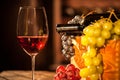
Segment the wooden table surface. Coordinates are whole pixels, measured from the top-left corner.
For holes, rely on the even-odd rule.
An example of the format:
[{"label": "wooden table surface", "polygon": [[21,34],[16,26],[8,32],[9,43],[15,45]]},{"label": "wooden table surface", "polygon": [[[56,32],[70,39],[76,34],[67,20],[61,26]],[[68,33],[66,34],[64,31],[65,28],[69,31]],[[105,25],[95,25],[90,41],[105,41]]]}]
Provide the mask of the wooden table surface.
[{"label": "wooden table surface", "polygon": [[[32,75],[31,71],[4,71],[0,73],[0,80],[32,80],[31,75]],[[53,80],[53,78],[55,74],[55,72],[43,71],[35,71],[35,80]]]}]

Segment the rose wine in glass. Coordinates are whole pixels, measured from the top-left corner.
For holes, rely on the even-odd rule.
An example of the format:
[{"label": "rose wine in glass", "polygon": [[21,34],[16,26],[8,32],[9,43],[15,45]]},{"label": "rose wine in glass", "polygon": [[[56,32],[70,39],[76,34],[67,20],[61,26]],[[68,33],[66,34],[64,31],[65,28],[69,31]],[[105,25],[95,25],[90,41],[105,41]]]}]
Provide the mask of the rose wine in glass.
[{"label": "rose wine in glass", "polygon": [[44,48],[46,43],[48,39],[48,33],[49,35],[48,26],[46,12],[44,7],[40,7],[26,6],[22,6],[24,7],[20,7],[19,10],[17,24],[17,36],[18,42],[25,52],[30,56],[31,56],[32,64],[32,80],[36,79],[34,78],[35,64],[35,58],[37,54],[38,54],[40,50]]}]

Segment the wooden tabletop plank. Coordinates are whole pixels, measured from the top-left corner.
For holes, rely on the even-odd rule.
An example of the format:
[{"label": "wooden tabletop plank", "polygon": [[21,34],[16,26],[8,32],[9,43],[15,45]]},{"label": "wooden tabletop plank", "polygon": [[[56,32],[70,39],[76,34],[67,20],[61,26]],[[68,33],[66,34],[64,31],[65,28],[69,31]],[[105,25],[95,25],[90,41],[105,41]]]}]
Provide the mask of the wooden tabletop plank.
[{"label": "wooden tabletop plank", "polygon": [[[30,71],[4,71],[0,73],[0,80],[32,80],[32,72]],[[55,74],[55,72],[43,71],[35,71],[35,80],[53,80],[53,78]]]}]

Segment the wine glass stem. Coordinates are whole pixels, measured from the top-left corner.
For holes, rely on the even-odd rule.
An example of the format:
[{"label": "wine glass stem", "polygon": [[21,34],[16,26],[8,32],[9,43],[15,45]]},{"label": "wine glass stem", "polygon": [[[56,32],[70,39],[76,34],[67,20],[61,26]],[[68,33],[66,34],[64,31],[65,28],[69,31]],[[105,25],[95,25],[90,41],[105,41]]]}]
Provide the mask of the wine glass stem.
[{"label": "wine glass stem", "polygon": [[35,55],[33,55],[31,56],[32,64],[32,80],[34,80],[34,76],[35,66]]}]

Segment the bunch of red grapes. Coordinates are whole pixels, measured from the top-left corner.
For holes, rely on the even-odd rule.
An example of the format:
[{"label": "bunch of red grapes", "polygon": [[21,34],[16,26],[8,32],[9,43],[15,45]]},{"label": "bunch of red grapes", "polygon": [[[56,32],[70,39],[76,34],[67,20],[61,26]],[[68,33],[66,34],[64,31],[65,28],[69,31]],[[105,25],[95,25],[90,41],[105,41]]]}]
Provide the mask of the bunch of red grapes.
[{"label": "bunch of red grapes", "polygon": [[77,68],[72,64],[68,64],[65,68],[65,66],[61,65],[57,67],[55,77],[54,75],[54,80],[80,80],[81,78],[79,74],[80,70]]}]

